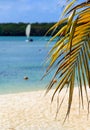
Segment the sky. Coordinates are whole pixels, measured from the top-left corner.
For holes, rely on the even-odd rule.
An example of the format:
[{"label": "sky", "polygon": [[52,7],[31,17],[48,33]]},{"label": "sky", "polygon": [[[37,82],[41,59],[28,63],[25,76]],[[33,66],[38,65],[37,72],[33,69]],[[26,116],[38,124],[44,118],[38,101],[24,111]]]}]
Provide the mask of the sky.
[{"label": "sky", "polygon": [[[63,9],[63,7],[66,3],[66,0],[0,0],[0,23],[11,23],[9,22],[16,23],[21,22],[28,23],[28,22],[32,23],[39,22],[37,23],[48,22],[57,22],[59,19]],[[84,1],[82,0],[77,0],[80,1]]]},{"label": "sky", "polygon": [[22,22],[29,22],[33,23],[37,22],[41,23],[42,22],[54,22],[58,21],[64,2],[61,2],[60,4],[60,0],[0,0],[0,23],[4,23],[17,22],[15,23]]}]

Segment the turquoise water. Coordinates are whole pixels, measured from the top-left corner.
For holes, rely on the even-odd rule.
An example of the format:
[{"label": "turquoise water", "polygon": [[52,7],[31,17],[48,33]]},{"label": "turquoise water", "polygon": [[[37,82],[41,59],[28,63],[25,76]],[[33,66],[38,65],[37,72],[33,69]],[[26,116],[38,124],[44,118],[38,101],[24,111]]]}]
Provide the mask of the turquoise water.
[{"label": "turquoise water", "polygon": [[[48,52],[50,48],[50,45],[47,49],[46,44],[49,39],[49,37],[32,37],[34,41],[32,42],[26,42],[26,37],[0,37],[0,94],[5,93],[11,93],[35,90],[41,89],[45,88],[47,83],[50,79],[50,76],[46,77],[45,79],[41,81],[41,79],[44,73],[45,73],[46,67],[44,66],[44,62]],[[24,80],[24,76],[28,76],[29,78],[28,80]]]}]

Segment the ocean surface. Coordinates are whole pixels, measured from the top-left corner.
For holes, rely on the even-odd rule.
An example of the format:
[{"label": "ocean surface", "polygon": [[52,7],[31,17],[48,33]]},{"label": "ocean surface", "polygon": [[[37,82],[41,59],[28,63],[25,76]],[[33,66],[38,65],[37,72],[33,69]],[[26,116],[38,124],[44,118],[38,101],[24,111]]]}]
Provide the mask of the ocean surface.
[{"label": "ocean surface", "polygon": [[[33,41],[34,42],[26,42],[26,37],[0,37],[0,94],[22,92],[27,92],[27,91],[43,89],[47,86],[47,84],[51,78],[50,75],[46,77],[42,80],[41,79],[45,72],[47,67],[44,64],[45,60],[50,49],[52,45],[51,45],[48,47],[46,47],[47,43],[50,38],[51,37],[32,37]],[[28,80],[24,80],[24,78],[26,75],[29,79]]]}]

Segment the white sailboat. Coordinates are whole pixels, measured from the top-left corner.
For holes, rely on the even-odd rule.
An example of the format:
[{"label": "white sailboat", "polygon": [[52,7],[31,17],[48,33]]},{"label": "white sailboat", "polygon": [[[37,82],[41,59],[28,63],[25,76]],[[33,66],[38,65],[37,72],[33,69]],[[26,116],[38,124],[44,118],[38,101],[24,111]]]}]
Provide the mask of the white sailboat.
[{"label": "white sailboat", "polygon": [[30,38],[31,26],[31,24],[28,24],[26,28],[26,32],[27,40],[25,41],[30,42],[28,41],[32,41],[34,40]]}]

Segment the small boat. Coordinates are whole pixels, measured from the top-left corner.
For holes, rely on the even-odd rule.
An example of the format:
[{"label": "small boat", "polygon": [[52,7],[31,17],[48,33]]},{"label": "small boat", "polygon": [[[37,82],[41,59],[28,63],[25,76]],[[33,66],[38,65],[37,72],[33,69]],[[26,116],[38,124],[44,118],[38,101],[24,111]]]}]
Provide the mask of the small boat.
[{"label": "small boat", "polygon": [[26,76],[24,76],[24,80],[28,80],[29,78]]},{"label": "small boat", "polygon": [[30,38],[31,26],[31,24],[28,24],[25,31],[26,33],[27,40],[25,41],[30,42],[34,41],[32,40],[34,39]]}]

